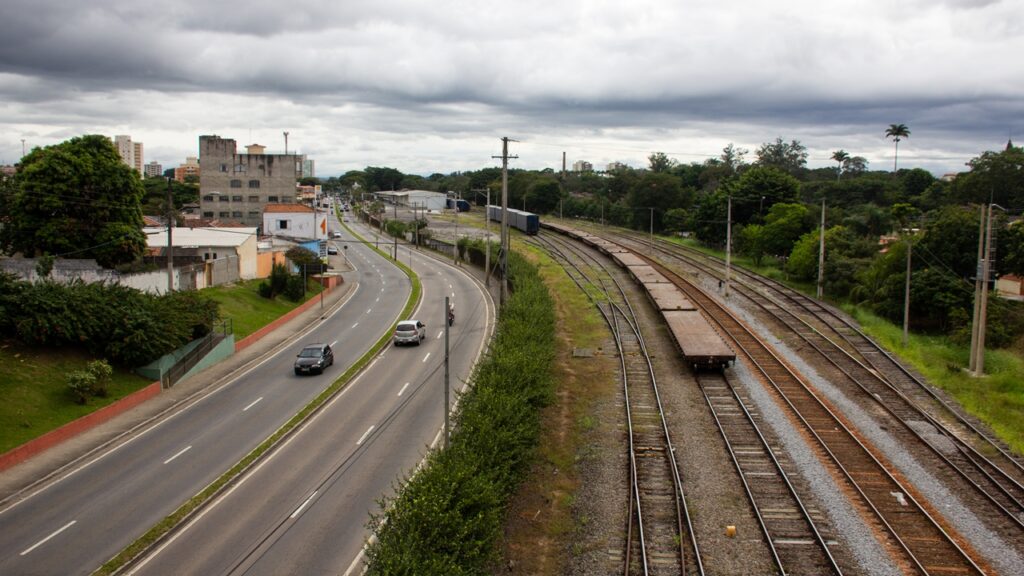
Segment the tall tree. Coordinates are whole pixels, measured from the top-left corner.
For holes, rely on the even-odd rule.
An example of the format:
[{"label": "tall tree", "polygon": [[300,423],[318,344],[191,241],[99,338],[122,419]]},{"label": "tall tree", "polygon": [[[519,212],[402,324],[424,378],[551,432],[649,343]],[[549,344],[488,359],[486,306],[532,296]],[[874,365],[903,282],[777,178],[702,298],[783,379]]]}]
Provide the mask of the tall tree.
[{"label": "tall tree", "polygon": [[673,159],[668,158],[663,152],[654,152],[648,157],[649,163],[649,169],[653,172],[660,173],[669,172],[678,163]]},{"label": "tall tree", "polygon": [[756,152],[758,158],[757,162],[759,165],[776,167],[792,175],[796,175],[805,166],[808,154],[806,148],[797,140],[793,140],[788,143],[778,137],[774,143],[764,143]]},{"label": "tall tree", "polygon": [[135,260],[141,256],[146,246],[146,239],[142,232],[142,213],[141,206],[144,190],[138,173],[124,163],[110,139],[101,135],[86,135],[46,148],[35,148],[23,159],[6,212],[8,219],[0,233],[0,249],[9,253],[20,252],[28,256],[46,254],[71,255],[82,258],[95,258],[102,266],[111,267]]},{"label": "tall tree", "polygon": [[898,161],[898,145],[900,140],[904,138],[909,138],[910,132],[909,128],[905,124],[899,123],[901,124],[892,124],[886,129],[885,136],[894,140],[895,147],[894,164],[894,173],[897,173]]},{"label": "tall tree", "polygon": [[832,154],[831,158],[838,163],[837,172],[837,180],[841,179],[845,163],[850,159],[849,154],[844,150],[841,149],[836,151]]}]

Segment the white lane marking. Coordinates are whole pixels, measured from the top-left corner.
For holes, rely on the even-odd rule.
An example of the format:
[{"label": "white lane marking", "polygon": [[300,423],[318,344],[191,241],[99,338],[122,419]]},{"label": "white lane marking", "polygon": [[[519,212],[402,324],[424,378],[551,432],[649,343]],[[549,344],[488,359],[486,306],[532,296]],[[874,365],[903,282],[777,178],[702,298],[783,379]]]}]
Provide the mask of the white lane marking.
[{"label": "white lane marking", "polygon": [[424,362],[425,363],[429,357],[430,357],[431,353],[427,353],[425,357],[424,357],[422,362]]},{"label": "white lane marking", "polygon": [[330,345],[332,348],[336,346],[337,342],[337,340],[330,342]]},{"label": "white lane marking", "polygon": [[261,401],[262,401],[263,397],[259,397],[243,409],[243,412],[247,411]]},{"label": "white lane marking", "polygon": [[290,518],[292,519],[296,518],[315,496],[317,493],[317,491],[314,491],[291,515]]},{"label": "white lane marking", "polygon": [[352,328],[354,329],[355,328],[359,325],[358,321],[357,323],[353,324]]},{"label": "white lane marking", "polygon": [[378,296],[375,301],[375,303],[380,301],[380,299]]},{"label": "white lane marking", "polygon": [[362,444],[373,430],[374,430],[375,426],[371,425],[367,431],[363,434],[356,444],[358,446]]},{"label": "white lane marking", "polygon": [[369,314],[372,312],[372,308],[368,309],[366,313]]},{"label": "white lane marking", "polygon": [[61,533],[72,526],[72,525],[76,524],[77,520],[73,520],[61,528],[57,530],[45,538],[41,540],[29,548],[20,553],[20,556],[24,556],[30,553],[35,549]]},{"label": "white lane marking", "polygon": [[165,465],[169,463],[185,453],[185,452],[189,451],[193,446],[189,445],[178,452],[168,459],[163,462]]},{"label": "white lane marking", "polygon": [[407,384],[406,382],[398,393],[397,396],[401,396],[408,387],[410,384],[408,381]]},{"label": "white lane marking", "polygon": [[453,291],[453,287],[452,284],[449,284],[449,289],[452,289]]},{"label": "white lane marking", "polygon": [[439,339],[443,337],[444,333],[443,329],[442,331],[439,332],[437,338]]}]

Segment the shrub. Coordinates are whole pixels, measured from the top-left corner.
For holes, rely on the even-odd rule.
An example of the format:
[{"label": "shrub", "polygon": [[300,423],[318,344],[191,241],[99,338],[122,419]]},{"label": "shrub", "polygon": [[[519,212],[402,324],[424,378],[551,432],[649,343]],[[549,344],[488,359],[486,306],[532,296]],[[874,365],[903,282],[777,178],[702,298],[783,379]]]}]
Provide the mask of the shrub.
[{"label": "shrub", "polygon": [[271,295],[268,297],[272,298],[279,294],[283,293],[286,289],[288,278],[290,275],[286,267],[282,264],[275,264],[272,269],[269,279],[271,290]]},{"label": "shrub", "polygon": [[266,281],[262,281],[258,286],[258,293],[261,297],[269,299],[273,298],[274,294],[271,285]]},{"label": "shrub", "polygon": [[113,373],[111,366],[104,360],[96,360],[87,364],[86,369],[72,372],[67,375],[67,384],[74,395],[77,403],[85,405],[90,397],[106,397],[108,392],[107,388]]},{"label": "shrub", "polygon": [[554,359],[554,305],[535,268],[516,254],[509,254],[509,274],[514,290],[502,310],[497,331],[490,352],[479,367],[455,417],[449,450],[432,453],[415,477],[407,478],[401,491],[393,499],[381,501],[382,513],[373,517],[372,524],[377,539],[368,547],[369,574],[482,574],[494,558],[502,531],[501,524],[506,506],[534,456],[540,432],[539,410],[550,401],[553,386],[549,372]]},{"label": "shrub", "polygon": [[298,275],[293,275],[288,278],[284,294],[290,300],[297,302],[303,298],[305,294],[305,279]]}]

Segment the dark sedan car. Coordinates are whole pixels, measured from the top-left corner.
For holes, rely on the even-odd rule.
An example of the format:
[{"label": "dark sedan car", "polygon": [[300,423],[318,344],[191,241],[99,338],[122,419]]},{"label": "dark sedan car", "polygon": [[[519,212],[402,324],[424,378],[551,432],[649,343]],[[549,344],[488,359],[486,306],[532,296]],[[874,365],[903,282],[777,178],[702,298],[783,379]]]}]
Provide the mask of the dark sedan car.
[{"label": "dark sedan car", "polygon": [[295,374],[323,373],[326,368],[333,364],[334,356],[330,346],[326,344],[311,344],[304,347],[298,355],[294,365]]}]

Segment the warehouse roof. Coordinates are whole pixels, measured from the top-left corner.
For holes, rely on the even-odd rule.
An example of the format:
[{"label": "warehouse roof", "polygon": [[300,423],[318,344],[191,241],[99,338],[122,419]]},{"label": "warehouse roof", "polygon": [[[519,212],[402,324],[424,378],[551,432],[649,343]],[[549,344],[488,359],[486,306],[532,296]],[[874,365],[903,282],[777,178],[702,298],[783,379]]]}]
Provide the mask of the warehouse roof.
[{"label": "warehouse roof", "polygon": [[[175,247],[196,246],[236,247],[241,245],[249,239],[256,236],[257,228],[253,227],[237,228],[197,228],[175,227],[172,232],[172,240]],[[167,247],[167,228],[161,228],[144,228],[143,232],[147,235],[147,243],[150,248]]]}]

